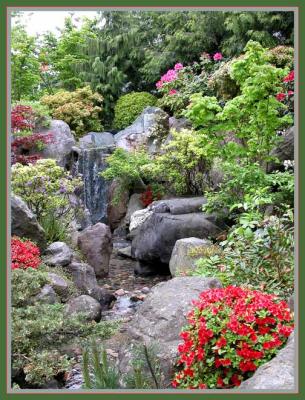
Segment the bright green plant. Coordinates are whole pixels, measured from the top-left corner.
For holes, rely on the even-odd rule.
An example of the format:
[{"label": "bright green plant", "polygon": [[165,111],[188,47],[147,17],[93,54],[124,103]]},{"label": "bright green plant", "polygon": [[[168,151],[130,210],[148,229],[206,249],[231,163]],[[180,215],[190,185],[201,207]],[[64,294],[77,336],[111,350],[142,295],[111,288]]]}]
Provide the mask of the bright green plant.
[{"label": "bright green plant", "polygon": [[[281,140],[276,131],[284,128],[293,122],[290,115],[281,115],[281,111],[288,108],[278,101],[275,96],[281,90],[281,81],[289,70],[277,68],[269,63],[265,49],[257,42],[249,41],[245,49],[246,53],[243,58],[236,60],[232,65],[231,76],[240,88],[240,94],[227,102],[222,109],[215,98],[204,97],[198,94],[191,97],[192,102],[188,108],[186,115],[203,134],[208,135],[211,145],[218,149],[218,153],[224,158],[234,160],[241,158],[245,158],[252,162],[259,161],[262,165],[272,159],[270,154],[275,145]],[[228,132],[233,132],[234,140],[227,140]]]},{"label": "bright green plant", "polygon": [[167,185],[178,194],[202,194],[207,184],[207,176],[210,166],[210,160],[207,148],[203,145],[202,136],[192,130],[183,129],[181,132],[171,131],[171,140],[161,148],[161,154],[156,156],[152,162],[144,167],[144,171],[153,178]]},{"label": "bright green plant", "polygon": [[[99,349],[96,343],[94,341],[91,345],[91,351],[87,348],[83,350],[83,361],[82,361],[84,381],[84,388],[89,389],[95,388],[102,389],[113,389],[118,388],[119,384],[119,373],[116,367],[109,362],[107,354],[105,349],[101,348]],[[94,379],[91,378],[90,373],[91,368],[93,372]],[[92,358],[92,365],[90,365],[90,358]]]},{"label": "bright green plant", "polygon": [[77,137],[81,136],[90,131],[101,131],[102,127],[100,119],[100,115],[102,108],[103,97],[97,93],[93,93],[89,86],[77,89],[73,92],[61,90],[55,94],[42,97],[40,101],[42,104],[47,105],[53,118],[59,119],[65,121],[70,127]]},{"label": "bright green plant", "polygon": [[284,299],[287,299],[292,294],[294,286],[294,250],[293,217],[292,210],[288,210],[282,217],[276,216],[264,217],[258,214],[256,215],[245,213],[240,216],[238,224],[231,229],[226,240],[220,243],[223,251],[216,255],[208,257],[202,258],[197,262],[197,269],[194,275],[217,277],[226,285],[231,284],[244,286],[255,289],[263,290],[269,293],[275,294]]},{"label": "bright green plant", "polygon": [[119,183],[118,188],[114,196],[114,203],[119,201],[121,192],[126,190],[130,190],[135,185],[140,185],[144,190],[146,186],[143,180],[145,178],[145,174],[143,171],[143,167],[149,163],[150,161],[148,154],[144,151],[139,151],[129,152],[121,148],[117,148],[112,155],[110,155],[107,159],[108,168],[100,174],[101,176],[108,180],[117,179]]},{"label": "bright green plant", "polygon": [[157,100],[152,94],[145,92],[132,92],[127,94],[120,97],[116,103],[114,111],[115,114],[113,123],[116,129],[123,129],[130,125],[142,112],[146,107],[155,105]]},{"label": "bright green plant", "polygon": [[49,243],[52,243],[57,241],[66,242],[67,242],[68,239],[67,230],[66,224],[61,220],[57,218],[55,214],[53,212],[49,212],[39,218],[39,221],[41,225],[44,230]]},{"label": "bright green plant", "polygon": [[80,178],[72,178],[70,174],[61,167],[57,165],[55,160],[51,159],[42,159],[33,164],[27,165],[15,164],[12,168],[12,188],[13,192],[24,200],[32,211],[36,214],[39,219],[49,213],[55,213],[58,218],[67,216],[71,209],[68,195],[73,193],[76,188],[82,184]]}]

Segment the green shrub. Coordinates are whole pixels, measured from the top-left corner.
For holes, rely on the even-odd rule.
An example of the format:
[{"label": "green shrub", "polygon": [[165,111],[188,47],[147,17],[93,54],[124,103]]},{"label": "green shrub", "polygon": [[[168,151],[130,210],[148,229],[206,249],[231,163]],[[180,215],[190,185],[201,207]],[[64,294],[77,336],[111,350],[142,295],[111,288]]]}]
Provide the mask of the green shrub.
[{"label": "green shrub", "polygon": [[294,59],[294,51],[293,47],[285,46],[277,46],[267,51],[267,54],[269,58],[269,61],[277,67],[283,68],[288,67],[289,69],[293,69]]},{"label": "green shrub", "polygon": [[100,119],[100,115],[102,108],[103,97],[97,93],[93,93],[89,86],[77,89],[73,92],[62,90],[53,95],[44,96],[40,100],[42,104],[47,105],[53,118],[65,121],[70,127],[77,137],[79,137],[90,131],[101,131],[102,127]]},{"label": "green shrub", "polygon": [[134,121],[142,112],[146,107],[155,105],[157,100],[153,95],[147,92],[131,92],[131,93],[121,96],[117,102],[115,106],[115,111],[114,124],[115,128],[120,129],[120,130],[125,128],[134,122]]},{"label": "green shrub", "polygon": [[12,191],[23,199],[39,219],[49,213],[54,213],[58,218],[66,216],[71,210],[71,206],[69,200],[69,195],[73,193],[76,188],[82,184],[80,178],[72,178],[70,174],[61,167],[57,165],[55,160],[50,159],[37,160],[36,164],[23,165],[16,163],[12,168]]},{"label": "green shrub", "polygon": [[12,367],[18,369],[22,368],[26,375],[26,381],[39,386],[54,378],[60,372],[68,370],[72,361],[60,350],[61,346],[76,338],[80,341],[84,341],[89,336],[98,337],[104,339],[109,338],[117,329],[118,321],[87,322],[82,314],[68,317],[64,312],[65,305],[60,303],[50,304],[45,304],[34,299],[44,285],[49,282],[47,273],[48,269],[43,267],[37,270],[30,268],[25,270],[17,269],[12,270]]}]

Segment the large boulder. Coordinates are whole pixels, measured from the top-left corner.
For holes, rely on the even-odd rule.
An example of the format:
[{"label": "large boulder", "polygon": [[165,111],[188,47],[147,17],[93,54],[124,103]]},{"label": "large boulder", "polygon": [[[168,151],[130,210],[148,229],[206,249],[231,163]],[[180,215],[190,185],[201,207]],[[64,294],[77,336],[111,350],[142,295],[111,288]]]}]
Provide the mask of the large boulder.
[{"label": "large boulder", "polygon": [[48,277],[50,282],[49,285],[52,287],[55,292],[61,299],[63,301],[67,300],[67,299],[69,295],[69,288],[68,284],[65,279],[58,275],[54,273],[48,273]]},{"label": "large boulder", "polygon": [[286,160],[294,160],[294,126],[286,130],[283,135],[282,139],[274,150],[272,150],[271,155],[277,157],[278,161],[269,163],[268,166],[267,170],[269,173],[278,169],[283,169],[283,162]]},{"label": "large boulder", "polygon": [[125,218],[125,222],[128,226],[130,224],[130,220],[132,215],[137,211],[141,210],[145,208],[141,200],[141,194],[137,193],[135,193],[131,195],[131,196],[128,203],[127,210]]},{"label": "large boulder", "polygon": [[[108,223],[111,229],[112,230],[116,229],[120,224],[121,221],[125,215],[127,211],[127,207],[129,198],[129,194],[128,190],[120,190],[120,184],[118,181],[114,180],[111,184],[108,191],[108,200],[107,211]],[[114,202],[116,196],[118,196],[118,201]]]},{"label": "large boulder", "polygon": [[11,200],[11,234],[16,236],[28,238],[37,244],[41,250],[44,250],[47,244],[45,233],[43,229],[37,221],[36,217],[28,207],[26,203],[18,196],[12,195]]},{"label": "large boulder", "polygon": [[68,161],[70,157],[70,153],[72,152],[72,148],[76,142],[67,123],[63,121],[59,120],[52,120],[50,126],[42,131],[43,135],[52,134],[52,139],[51,143],[45,145],[41,153],[44,158],[49,158],[56,159],[60,165],[64,167]]},{"label": "large boulder", "polygon": [[202,210],[202,207],[207,201],[205,197],[199,196],[200,197],[195,197],[175,198],[163,200],[155,201],[148,207],[148,210],[158,213],[169,213],[174,215],[181,214],[186,214],[198,212]]},{"label": "large boulder", "polygon": [[89,294],[89,291],[98,285],[95,273],[93,267],[85,263],[77,262],[72,261],[65,269],[69,272],[75,285],[80,291],[81,293],[85,294]]},{"label": "large boulder", "polygon": [[239,390],[245,389],[246,390],[262,390],[262,389],[275,391],[280,390],[291,390],[295,389],[295,354],[294,333],[292,333],[286,346],[270,361],[258,368],[257,370],[251,378],[246,380],[239,386]]},{"label": "large boulder", "polygon": [[169,129],[169,123],[168,121],[169,117],[162,109],[155,107],[147,107],[132,125],[117,133],[114,138],[116,146],[124,149],[128,151],[132,151],[141,147],[145,146],[150,153],[154,153],[159,150],[163,140],[167,136]]},{"label": "large boulder", "polygon": [[66,243],[62,242],[55,242],[48,246],[48,247],[45,252],[46,256],[44,257],[44,261],[47,265],[52,266],[64,266],[68,265],[71,261],[73,256],[73,252],[72,251]]},{"label": "large boulder", "polygon": [[109,270],[109,266],[110,256],[112,252],[112,237],[110,229],[108,226],[102,223],[99,223],[87,228],[79,234],[78,239],[78,245],[81,251],[86,258],[88,263],[94,268],[95,273],[98,278],[103,277],[107,275]]},{"label": "large boulder", "polygon": [[111,133],[107,132],[89,132],[88,134],[80,138],[79,143],[80,148],[100,147],[107,146],[114,146],[114,137]]},{"label": "large boulder", "polygon": [[202,256],[203,250],[211,246],[211,242],[205,239],[191,237],[182,239],[176,241],[170,260],[169,264],[169,268],[172,276],[178,276],[182,274],[186,274],[190,272],[195,270],[196,266],[196,261]]},{"label": "large boulder", "polygon": [[54,304],[58,302],[59,302],[59,298],[56,293],[52,286],[47,284],[43,286],[40,292],[35,298],[36,301],[47,304]]},{"label": "large boulder", "polygon": [[190,237],[195,237],[203,239],[211,237],[215,237],[222,231],[217,222],[215,217],[199,212],[184,214],[177,214],[173,215],[169,213],[153,212],[137,229],[136,235],[132,241],[132,256],[140,261],[156,264],[160,263],[165,264],[169,263],[174,246],[177,240]]},{"label": "large boulder", "polygon": [[82,295],[72,299],[67,303],[65,310],[67,316],[75,314],[81,314],[89,321],[96,320],[94,321],[99,322],[101,318],[101,306],[99,302],[95,299],[87,295]]},{"label": "large boulder", "polygon": [[154,286],[142,304],[138,308],[130,324],[128,325],[126,333],[126,343],[121,347],[119,357],[119,368],[122,375],[128,374],[131,368],[130,362],[132,357],[132,350],[134,346],[143,343],[148,345],[156,346],[157,357],[161,365],[161,369],[165,379],[164,385],[169,384],[173,374],[173,367],[178,356],[177,347],[181,340],[179,336],[182,327],[187,323],[186,316],[192,305],[191,303],[193,299],[197,299],[200,293],[211,288],[221,287],[220,282],[213,278],[189,277],[176,277],[169,281],[160,283]]}]

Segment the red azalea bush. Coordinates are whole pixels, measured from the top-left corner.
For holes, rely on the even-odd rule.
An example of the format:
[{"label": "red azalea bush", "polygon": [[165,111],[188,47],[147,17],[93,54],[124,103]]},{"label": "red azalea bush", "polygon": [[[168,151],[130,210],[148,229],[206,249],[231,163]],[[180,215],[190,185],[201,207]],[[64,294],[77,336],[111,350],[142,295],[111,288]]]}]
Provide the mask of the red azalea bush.
[{"label": "red azalea bush", "polygon": [[156,200],[160,200],[162,196],[163,195],[159,192],[155,192],[151,186],[149,185],[146,190],[146,191],[141,194],[140,199],[143,205],[144,206],[146,207]]},{"label": "red azalea bush", "polygon": [[38,247],[34,243],[29,240],[22,240],[18,237],[14,236],[11,240],[11,268],[16,269],[20,268],[22,269],[33,268],[37,269],[41,262],[40,255],[40,251]]},{"label": "red azalea bush", "polygon": [[193,389],[218,388],[231,388],[239,385],[244,380],[250,377],[258,367],[271,359],[285,343],[293,330],[293,323],[292,316],[286,302],[279,300],[276,296],[238,287],[231,286],[220,289],[211,289],[201,293],[198,301],[193,301],[194,307],[188,315],[189,324],[180,334],[184,342],[177,347],[180,355],[177,365],[180,371],[176,373],[172,382],[173,387]]},{"label": "red azalea bush", "polygon": [[294,70],[291,70],[288,75],[284,77],[283,82],[283,91],[277,94],[276,97],[277,100],[284,103],[288,108],[289,112],[293,113],[294,107],[293,101],[294,93]]}]

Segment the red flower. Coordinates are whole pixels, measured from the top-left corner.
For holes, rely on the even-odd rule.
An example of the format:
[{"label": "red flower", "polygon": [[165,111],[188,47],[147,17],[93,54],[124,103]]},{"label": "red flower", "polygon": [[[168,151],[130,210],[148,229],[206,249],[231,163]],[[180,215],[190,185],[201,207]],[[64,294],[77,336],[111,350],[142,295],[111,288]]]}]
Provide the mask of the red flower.
[{"label": "red flower", "polygon": [[290,90],[288,92],[288,96],[290,96],[294,95],[294,91]]},{"label": "red flower", "polygon": [[11,241],[11,269],[23,268],[22,269],[32,268],[36,269],[41,264],[40,255],[40,250],[35,244],[28,240],[26,241],[22,241],[17,237],[13,237]]},{"label": "red flower", "polygon": [[240,380],[238,375],[237,374],[233,374],[232,378],[231,376],[231,381],[234,385],[235,386],[240,386],[241,382],[241,380]]},{"label": "red flower", "polygon": [[199,385],[199,389],[206,389],[207,388],[205,384],[204,383],[200,383]]},{"label": "red flower", "polygon": [[220,387],[224,386],[224,383],[222,378],[220,377],[218,377],[217,380],[217,386],[221,386]]},{"label": "red flower", "polygon": [[286,94],[284,93],[279,93],[276,95],[276,99],[281,102],[286,98]]},{"label": "red flower", "polygon": [[216,342],[216,346],[219,348],[222,348],[223,347],[227,344],[227,340],[223,337],[222,337]]},{"label": "red flower", "polygon": [[283,82],[289,82],[294,81],[294,70],[292,70],[283,80]]},{"label": "red flower", "polygon": [[255,364],[251,361],[241,361],[239,365],[240,370],[244,372],[251,371],[255,371],[257,368]]}]

